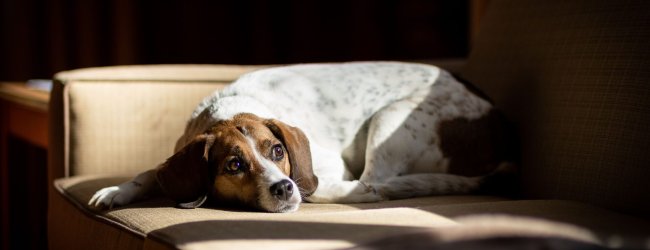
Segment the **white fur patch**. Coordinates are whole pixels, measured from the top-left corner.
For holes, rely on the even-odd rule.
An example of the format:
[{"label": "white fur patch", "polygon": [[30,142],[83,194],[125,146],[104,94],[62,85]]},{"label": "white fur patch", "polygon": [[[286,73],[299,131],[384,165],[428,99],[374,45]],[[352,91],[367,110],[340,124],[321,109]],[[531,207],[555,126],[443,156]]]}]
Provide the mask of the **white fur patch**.
[{"label": "white fur patch", "polygon": [[[258,177],[258,191],[260,195],[259,199],[259,203],[262,208],[269,211],[284,212],[292,212],[297,210],[301,201],[300,191],[298,192],[296,183],[284,174],[277,166],[277,165],[270,160],[262,156],[259,152],[254,141],[254,139],[247,135],[246,139],[253,152],[255,159],[263,169],[262,175]],[[287,201],[281,201],[271,195],[270,186],[283,180],[289,180],[295,189],[295,190]]]}]

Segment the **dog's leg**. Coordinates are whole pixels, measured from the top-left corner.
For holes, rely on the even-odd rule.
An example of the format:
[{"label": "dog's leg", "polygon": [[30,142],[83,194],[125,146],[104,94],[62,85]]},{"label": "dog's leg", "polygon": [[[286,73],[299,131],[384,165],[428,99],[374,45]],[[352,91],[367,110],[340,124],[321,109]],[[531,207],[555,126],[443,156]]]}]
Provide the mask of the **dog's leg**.
[{"label": "dog's leg", "polygon": [[370,122],[368,130],[368,136],[365,155],[365,162],[364,169],[360,178],[361,181],[372,184],[385,182],[390,178],[402,175],[409,173],[414,162],[424,154],[427,153],[434,156],[433,161],[440,160],[441,156],[440,152],[434,152],[436,149],[431,150],[432,147],[428,145],[428,140],[436,136],[432,128],[435,123],[435,117],[428,116],[417,111],[417,107],[421,97],[413,100],[409,99],[396,102],[385,107],[374,115]]},{"label": "dog's leg", "polygon": [[319,179],[319,183],[318,187],[313,194],[305,198],[307,202],[318,203],[354,203],[375,202],[383,200],[383,197],[371,187],[357,180],[350,181],[332,180],[328,179],[322,180]]},{"label": "dog's leg", "polygon": [[90,206],[100,208],[111,208],[114,206],[119,206],[126,205],[141,199],[158,190],[158,184],[156,180],[156,169],[152,169],[138,175],[134,178],[117,186],[107,187],[97,191],[87,204]]},{"label": "dog's leg", "polygon": [[412,97],[394,103],[377,112],[372,119],[369,127],[364,170],[359,180],[369,185],[382,195],[389,199],[396,199],[429,195],[459,194],[468,193],[477,189],[481,182],[481,177],[468,177],[446,174],[447,161],[443,156],[439,147],[439,137],[436,131],[441,107],[423,104],[428,97],[421,95]]},{"label": "dog's leg", "polygon": [[[368,186],[363,183],[353,179],[352,175],[347,169],[345,163],[341,157],[340,153],[327,149],[312,142],[311,146],[313,169],[318,178],[318,187],[311,195],[305,198],[306,201],[316,203],[350,203],[375,202],[383,199],[380,195]],[[300,179],[295,181],[300,182]]]}]

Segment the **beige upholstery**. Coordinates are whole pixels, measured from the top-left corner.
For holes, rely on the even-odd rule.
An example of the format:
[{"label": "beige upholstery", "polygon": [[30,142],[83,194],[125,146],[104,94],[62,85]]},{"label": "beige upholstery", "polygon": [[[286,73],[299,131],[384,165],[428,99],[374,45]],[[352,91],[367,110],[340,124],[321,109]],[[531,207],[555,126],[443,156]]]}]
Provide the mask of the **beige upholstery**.
[{"label": "beige upholstery", "polygon": [[[319,244],[327,244],[331,246],[350,246],[347,241],[363,241],[387,232],[412,228],[444,226],[457,224],[451,220],[433,213],[425,212],[417,208],[437,204],[497,201],[503,198],[484,196],[458,196],[456,197],[440,197],[413,199],[407,201],[348,205],[334,204],[304,204],[299,212],[290,214],[275,214],[250,211],[241,211],[231,208],[219,208],[177,209],[168,199],[151,199],[136,205],[110,211],[101,216],[105,219],[123,224],[140,236],[175,244],[181,244],[195,237],[195,244],[203,241],[202,237],[216,237],[226,239],[234,239],[266,234],[276,237],[284,238],[288,241],[324,237]],[[56,187],[66,191],[66,198],[81,202],[88,200],[94,191],[105,185],[114,185],[126,179],[114,178],[79,177],[58,181]],[[336,235],[322,236],[314,235],[318,232],[336,229]],[[351,233],[365,227],[364,236]],[[316,228],[311,228],[311,224],[323,224]],[[89,211],[85,204],[80,203],[84,210]]]},{"label": "beige upholstery", "polygon": [[650,184],[647,180],[650,142],[650,70],[650,54],[649,1],[621,0],[534,1],[492,0],[467,64],[438,62],[432,63],[460,74],[487,92],[514,123],[521,137],[521,196],[517,201],[493,196],[452,196],[430,197],[365,204],[304,204],[298,212],[289,214],[270,214],[218,206],[188,210],[179,209],[163,197],[155,197],[124,207],[95,212],[86,206],[89,197],[100,188],[123,181],[137,172],[154,167],[171,154],[173,146],[194,106],[205,96],[229,83],[242,74],[261,66],[178,65],[125,66],[74,70],[57,74],[51,98],[49,179],[53,184],[49,194],[48,235],[50,249],[206,249],[210,248],[257,249],[331,249],[361,245],[380,239],[411,239],[407,234],[425,231],[429,244],[504,236],[527,236],[571,239],[577,242],[615,246],[647,247],[650,242]]},{"label": "beige upholstery", "polygon": [[[429,230],[443,241],[449,238],[470,238],[485,235],[531,235],[548,234],[616,246],[624,241],[626,245],[642,246],[650,234],[650,223],[631,217],[577,202],[550,200],[527,200],[511,201],[503,198],[488,196],[442,196],[363,204],[304,204],[298,212],[290,214],[273,214],[216,206],[208,208],[188,209],[175,208],[172,201],[159,197],[154,197],[142,202],[106,212],[95,212],[84,204],[95,191],[104,186],[117,184],[127,178],[94,176],[79,176],[59,180],[55,183],[58,193],[50,209],[58,215],[49,221],[59,226],[56,232],[51,232],[50,246],[55,248],[102,249],[157,249],[161,248],[204,249],[216,247],[235,247],[243,249],[258,249],[261,245],[271,249],[295,248],[328,249],[349,247],[392,235],[398,235]],[[485,223],[473,225],[471,219],[476,216],[501,218],[501,215],[514,215],[542,219],[533,223],[517,224],[521,218],[506,220],[490,220],[486,230]],[[551,222],[570,222],[571,231],[554,224],[541,231],[532,225]],[[68,229],[84,228],[77,233],[71,234]]]},{"label": "beige upholstery", "polygon": [[[93,68],[63,72],[56,75],[54,87],[50,100],[50,144],[48,181],[63,177],[98,174],[128,176],[153,167],[166,159],[172,151],[176,140],[183,131],[186,120],[196,105],[206,96],[229,83],[241,74],[261,67],[251,66],[201,65],[149,65],[145,66],[123,66],[103,68]],[[80,237],[107,249],[138,249],[143,240],[114,228],[94,223],[76,209],[75,204],[67,204],[56,189],[50,189],[49,194],[49,222],[48,233],[52,250],[76,247],[83,249],[85,245],[76,239]],[[67,224],[71,221],[79,221],[81,225],[97,225],[91,229],[84,226],[68,234]],[[95,242],[95,235],[104,235],[113,241],[107,244]]]},{"label": "beige upholstery", "polygon": [[66,175],[108,174],[131,175],[155,166],[165,160],[173,151],[176,139],[182,134],[187,119],[196,106],[203,98],[232,81],[239,75],[259,67],[188,65],[162,65],[160,66],[130,66],[88,69],[64,72],[57,74],[56,79],[63,87],[65,111],[63,121],[66,125],[64,133],[66,152],[75,152],[64,155],[66,161],[64,171]]}]

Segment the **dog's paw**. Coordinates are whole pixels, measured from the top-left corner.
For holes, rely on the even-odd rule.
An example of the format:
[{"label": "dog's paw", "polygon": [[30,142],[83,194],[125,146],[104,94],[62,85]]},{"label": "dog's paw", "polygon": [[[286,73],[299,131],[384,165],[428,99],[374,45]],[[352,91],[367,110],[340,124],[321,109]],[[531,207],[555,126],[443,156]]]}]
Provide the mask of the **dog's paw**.
[{"label": "dog's paw", "polygon": [[385,200],[385,197],[376,189],[374,185],[369,184],[359,181],[360,186],[359,187],[361,188],[356,189],[355,192],[351,193],[351,197],[355,200],[360,203],[377,202],[384,200]]},{"label": "dog's paw", "polygon": [[345,196],[344,201],[346,203],[363,203],[378,202],[384,200],[384,197],[373,187],[375,186],[359,181],[355,180],[355,181],[350,182],[354,184],[354,188]]},{"label": "dog's paw", "polygon": [[100,190],[95,193],[88,203],[89,206],[99,209],[111,209],[115,206],[120,206],[125,205],[131,203],[135,197],[135,193],[130,188],[126,187],[122,184],[123,185],[107,187]]},{"label": "dog's paw", "polygon": [[324,181],[320,182],[315,192],[305,198],[306,201],[314,203],[365,203],[382,201],[384,198],[374,187],[361,182],[357,180],[352,181],[340,181],[330,182]]},{"label": "dog's paw", "polygon": [[363,193],[359,193],[351,194],[348,198],[348,202],[351,203],[368,203],[377,202],[385,200],[382,196],[377,193],[373,192],[367,192]]}]

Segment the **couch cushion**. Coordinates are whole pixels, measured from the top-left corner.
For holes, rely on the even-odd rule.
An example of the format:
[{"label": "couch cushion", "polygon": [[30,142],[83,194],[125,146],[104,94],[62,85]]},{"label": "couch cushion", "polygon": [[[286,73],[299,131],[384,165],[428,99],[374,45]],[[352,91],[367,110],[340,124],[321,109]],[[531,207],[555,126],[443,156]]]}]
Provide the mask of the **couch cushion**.
[{"label": "couch cushion", "polygon": [[73,82],[71,81],[92,82],[100,81],[107,82],[134,81],[149,82],[168,82],[172,83],[176,82],[205,82],[209,83],[220,82],[230,82],[237,78],[242,74],[270,66],[232,65],[212,65],[190,64],[165,64],[161,65],[132,65],[103,67],[85,68],[60,72],[55,75],[55,80],[63,82]]},{"label": "couch cushion", "polygon": [[422,207],[420,209],[440,215],[458,222],[474,216],[493,216],[501,214],[530,217],[552,221],[569,223],[576,226],[590,230],[603,244],[612,247],[647,247],[650,242],[650,221],[643,219],[615,212],[580,202],[560,200],[515,200],[513,201],[499,201],[473,204],[469,203],[463,204],[446,204]]},{"label": "couch cushion", "polygon": [[[103,187],[117,184],[128,179],[116,177],[79,176],[57,180],[55,185],[58,191],[65,197],[62,201],[73,205],[83,213],[113,227],[117,227],[143,238],[152,239],[164,245],[180,247],[206,241],[219,245],[237,239],[275,240],[273,244],[301,246],[314,244],[320,248],[346,247],[384,235],[425,228],[455,225],[454,221],[436,214],[424,211],[418,208],[430,205],[502,201],[503,198],[488,196],[450,196],[428,197],[364,204],[303,204],[297,213],[279,214],[238,210],[231,208],[211,208],[181,209],[175,208],[172,201],[162,198],[153,198],[135,204],[106,211],[93,211],[86,204],[94,192]],[[235,243],[241,246],[246,245],[246,241]]]},{"label": "couch cushion", "polygon": [[[548,230],[531,229],[531,222],[519,219],[503,223],[502,215],[520,215],[560,222],[565,222],[592,230],[602,242],[615,244],[643,244],[643,236],[649,236],[650,223],[580,203],[561,201],[510,201],[502,198],[489,196],[448,196],[428,197],[363,204],[303,204],[297,213],[279,214],[240,210],[225,207],[188,209],[173,208],[173,201],[162,198],[152,198],[127,206],[107,211],[94,211],[85,205],[92,194],[101,187],[118,184],[128,178],[97,176],[79,176],[56,181],[55,185],[59,193],[55,196],[66,197],[58,202],[67,203],[70,208],[105,225],[106,229],[96,225],[89,228],[96,231],[106,231],[106,241],[119,239],[133,246],[149,248],[174,248],[195,249],[211,247],[235,246],[243,248],[263,246],[301,249],[307,246],[314,249],[348,247],[388,236],[431,230],[441,239],[461,239],[468,235],[474,237],[482,233],[511,235],[528,230],[530,235],[549,235]],[[67,230],[66,235],[86,235],[75,231],[86,232],[89,224],[74,224],[57,223]],[[591,233],[577,233],[579,239],[590,239]],[[553,230],[550,234],[565,235],[567,230]],[[482,215],[479,220],[467,215]],[[134,239],[142,239],[140,244],[133,243]],[[74,214],[75,211],[61,214]]]},{"label": "couch cushion", "polygon": [[461,74],[484,90],[519,127],[521,136],[523,192],[530,198],[576,200],[643,216],[650,217],[650,182],[645,179],[650,174],[648,149],[650,145],[650,65],[650,28],[649,1],[635,0],[519,1],[515,0],[495,0],[490,3],[468,61]]},{"label": "couch cushion", "polygon": [[200,101],[216,90],[224,87],[242,74],[258,69],[264,66],[204,65],[142,65],[89,68],[60,72],[55,77],[56,83],[52,92],[51,115],[53,155],[51,161],[52,175],[58,177],[75,175],[102,174],[133,175],[162,162],[172,153],[176,140],[183,132],[187,119]]}]

